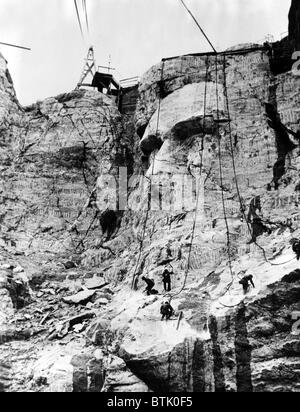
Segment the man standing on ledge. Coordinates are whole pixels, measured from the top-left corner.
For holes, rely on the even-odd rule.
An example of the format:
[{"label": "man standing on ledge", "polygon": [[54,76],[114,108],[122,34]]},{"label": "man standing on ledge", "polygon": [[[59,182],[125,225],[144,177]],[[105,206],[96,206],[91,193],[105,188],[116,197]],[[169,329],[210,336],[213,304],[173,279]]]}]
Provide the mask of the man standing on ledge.
[{"label": "man standing on ledge", "polygon": [[171,265],[169,265],[164,271],[162,275],[162,279],[164,286],[164,287],[165,292],[170,292],[171,290],[171,275],[173,275],[174,274],[173,269]]}]

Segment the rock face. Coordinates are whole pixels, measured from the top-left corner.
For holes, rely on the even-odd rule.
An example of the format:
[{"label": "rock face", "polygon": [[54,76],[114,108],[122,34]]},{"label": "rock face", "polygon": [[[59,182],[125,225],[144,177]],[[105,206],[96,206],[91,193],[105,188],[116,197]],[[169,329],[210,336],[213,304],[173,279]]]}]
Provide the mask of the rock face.
[{"label": "rock face", "polygon": [[[114,133],[118,133],[118,113],[104,97],[92,93],[79,91],[53,99],[49,99],[42,103],[27,109],[25,116],[26,133],[17,137],[8,148],[11,154],[11,160],[2,171],[3,186],[2,199],[6,213],[2,218],[3,234],[10,233],[14,228],[15,239],[9,237],[5,243],[22,251],[41,252],[59,252],[63,243],[66,251],[72,245],[79,245],[88,229],[87,219],[94,214],[92,205],[88,205],[102,167],[110,167],[109,156],[118,156],[113,147]],[[53,245],[53,235],[55,233],[63,233],[57,245]],[[117,127],[114,132],[109,128]]]},{"label": "rock face", "polygon": [[[179,311],[183,310],[188,322],[199,335],[187,343],[188,333],[178,346],[174,343],[172,350],[166,345],[154,354],[149,350],[141,354],[137,348],[123,355],[135,373],[154,389],[160,387],[172,391],[194,390],[231,391],[298,391],[298,363],[299,350],[297,339],[291,334],[293,323],[291,316],[299,307],[299,279],[295,277],[292,285],[284,283],[284,276],[298,267],[289,248],[288,239],[299,236],[297,196],[295,191],[299,183],[299,144],[295,137],[299,129],[299,119],[294,91],[299,91],[299,78],[290,72],[275,76],[271,69],[268,49],[243,47],[244,51],[214,58],[200,55],[170,59],[153,68],[144,76],[140,91],[141,95],[136,116],[138,131],[144,130],[140,145],[145,154],[149,156],[150,167],[148,172],[171,198],[171,185],[167,176],[176,173],[177,184],[181,176],[202,174],[199,185],[200,199],[196,215],[184,204],[167,212],[162,203],[158,203],[156,211],[151,210],[148,216],[139,275],[148,273],[159,283],[161,271],[156,268],[164,248],[169,247],[175,275],[173,281],[173,301]],[[239,282],[244,273],[255,274],[256,291],[245,300]],[[258,222],[251,218],[255,197],[260,199],[263,219]],[[188,204],[192,204],[196,194],[191,191],[183,195]],[[177,376],[168,375],[167,363]],[[250,242],[252,237],[258,240],[259,247]],[[143,337],[133,339],[142,346]],[[197,73],[191,79],[189,71],[193,69]],[[134,320],[130,327],[130,336],[134,330]],[[267,352],[266,341],[273,342]],[[186,59],[193,62],[185,69]],[[163,342],[163,337],[152,342]],[[196,221],[194,236],[191,232]]]},{"label": "rock face", "polygon": [[[115,391],[226,392],[299,391],[299,337],[296,323],[300,308],[300,288],[299,265],[288,241],[299,236],[299,106],[300,77],[282,67],[274,71],[274,59],[268,45],[240,45],[216,56],[201,54],[166,59],[149,70],[141,80],[136,111],[121,115],[113,99],[96,92],[74,91],[22,109],[17,103],[5,61],[1,60],[1,162],[1,263],[4,271],[0,281],[0,294],[10,317],[16,313],[6,273],[21,265],[37,297],[37,285],[45,281],[56,281],[53,295],[62,296],[66,282],[73,280],[63,311],[73,311],[68,319],[77,319],[89,309],[91,316],[81,325],[76,324],[74,339],[86,329],[86,345],[80,341],[74,346],[67,341],[69,329],[60,337],[67,346],[57,362],[51,348],[37,354],[38,362],[32,364],[31,389],[58,391]],[[130,185],[128,207],[114,208],[116,186],[125,189],[118,175],[119,167],[126,167]],[[160,304],[170,299],[175,312],[169,321],[161,321]],[[165,293],[162,282],[162,271],[172,263],[171,291]],[[158,294],[145,296],[143,276],[153,278]],[[255,286],[245,293],[240,282],[243,277],[252,274]],[[42,323],[54,331],[58,314],[43,318]],[[296,33],[295,17],[297,2],[293,2],[290,17],[291,30]],[[96,278],[102,289],[89,291],[83,285],[94,283]],[[39,293],[52,294],[50,285]],[[48,298],[57,305],[56,312],[62,309],[56,299]],[[90,350],[91,344],[102,349],[95,353]]]},{"label": "rock face", "polygon": [[23,111],[17,100],[15,92],[13,85],[13,82],[7,67],[7,62],[0,52],[0,124],[1,148],[5,147],[5,144],[10,141],[16,131],[16,127],[20,124],[20,117]]},{"label": "rock face", "polygon": [[292,3],[289,15],[289,38],[292,43],[294,47],[294,50],[298,51],[300,48],[300,4],[299,0],[292,0]]}]

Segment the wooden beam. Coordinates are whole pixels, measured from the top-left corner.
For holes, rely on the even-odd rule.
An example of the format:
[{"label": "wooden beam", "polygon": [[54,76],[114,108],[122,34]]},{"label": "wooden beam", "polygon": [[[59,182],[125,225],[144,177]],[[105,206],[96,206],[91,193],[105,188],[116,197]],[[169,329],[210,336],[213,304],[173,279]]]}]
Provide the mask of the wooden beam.
[{"label": "wooden beam", "polygon": [[180,323],[183,316],[183,312],[181,311],[179,315],[177,326],[176,330],[180,329],[179,328]]}]

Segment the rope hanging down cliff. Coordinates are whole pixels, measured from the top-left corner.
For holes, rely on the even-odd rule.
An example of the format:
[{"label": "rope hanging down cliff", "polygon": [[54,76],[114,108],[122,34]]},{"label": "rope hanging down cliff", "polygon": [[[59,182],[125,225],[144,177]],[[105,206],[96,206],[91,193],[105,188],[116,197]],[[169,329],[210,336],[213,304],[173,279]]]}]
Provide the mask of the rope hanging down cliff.
[{"label": "rope hanging down cliff", "polygon": [[224,88],[224,94],[225,98],[227,115],[228,119],[228,126],[230,145],[230,149],[232,161],[232,164],[236,189],[240,205],[240,208],[243,218],[247,225],[247,227],[253,243],[261,250],[262,250],[265,261],[271,265],[276,266],[280,266],[288,263],[294,259],[294,258],[286,262],[280,263],[274,263],[270,261],[267,257],[265,249],[260,245],[257,242],[253,235],[253,232],[251,228],[247,217],[245,211],[245,206],[243,202],[238,182],[236,168],[234,149],[232,133],[231,122],[231,117],[229,105],[228,90],[227,86],[226,67],[226,57],[224,54],[223,59],[223,66]]},{"label": "rope hanging down cliff", "polygon": [[229,268],[231,277],[231,281],[226,288],[225,294],[227,293],[233,284],[234,280],[234,276],[232,267],[231,252],[230,232],[229,227],[228,221],[226,213],[226,209],[224,191],[224,184],[223,171],[222,162],[221,147],[220,124],[219,100],[219,92],[218,83],[219,77],[218,62],[218,56],[216,56],[216,94],[217,116],[217,131],[218,147],[218,151],[219,169],[220,177],[221,195],[224,218],[226,229],[227,245],[227,249]]},{"label": "rope hanging down cliff", "polygon": [[[143,223],[142,237],[140,243],[139,252],[138,257],[133,276],[131,288],[134,289],[136,284],[139,277],[138,270],[143,250],[144,242],[149,214],[151,205],[151,201],[149,197],[149,193],[147,193],[147,209],[144,224]],[[160,119],[161,103],[162,99],[161,88],[159,88],[159,97],[157,113],[156,138],[158,134]],[[149,181],[150,185],[150,195],[151,193],[151,179],[154,173],[154,170],[156,155],[155,151],[152,162],[152,167]],[[164,80],[164,74],[165,60],[163,59],[162,61],[160,85],[162,85]]]},{"label": "rope hanging down cliff", "polygon": [[184,289],[186,285],[187,280],[190,269],[190,265],[191,255],[193,244],[194,239],[197,220],[198,204],[199,206],[200,188],[201,181],[203,166],[203,155],[204,147],[205,125],[206,114],[207,98],[207,87],[209,63],[209,59],[207,56],[206,65],[205,88],[204,95],[204,99],[203,122],[203,131],[201,141],[201,147],[199,151],[200,159],[200,168],[198,185],[197,189],[197,193],[195,211],[192,232],[191,240],[189,248],[187,263],[183,284],[181,288],[178,292],[174,294],[170,297],[170,301],[176,296],[178,296]]}]

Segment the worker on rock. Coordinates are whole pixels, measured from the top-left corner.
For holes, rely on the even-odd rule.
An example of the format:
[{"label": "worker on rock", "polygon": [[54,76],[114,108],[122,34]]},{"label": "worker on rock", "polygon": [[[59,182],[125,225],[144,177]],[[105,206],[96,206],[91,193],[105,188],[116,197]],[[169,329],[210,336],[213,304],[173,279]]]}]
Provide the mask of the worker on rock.
[{"label": "worker on rock", "polygon": [[146,291],[148,296],[152,294],[152,291],[155,285],[155,284],[154,280],[147,278],[143,276],[142,279],[147,285],[146,289],[144,290]]},{"label": "worker on rock", "polygon": [[292,249],[295,253],[298,261],[300,260],[300,240],[298,239],[293,239],[291,240],[292,248]]},{"label": "worker on rock", "polygon": [[164,285],[164,289],[166,293],[167,292],[171,291],[171,275],[173,275],[174,274],[173,269],[171,265],[169,265],[164,271],[162,275],[162,280]]},{"label": "worker on rock", "polygon": [[264,221],[262,215],[262,211],[261,200],[260,196],[255,196],[251,201],[250,205],[247,219],[250,224],[251,224],[252,228],[252,237],[250,243],[256,242],[258,237],[265,233],[271,234],[272,230],[264,224]]},{"label": "worker on rock", "polygon": [[161,318],[162,322],[164,319],[169,320],[174,313],[174,309],[172,307],[169,302],[163,302],[161,306],[160,312],[162,316],[162,320]]},{"label": "worker on rock", "polygon": [[243,286],[243,287],[244,294],[247,294],[249,290],[251,284],[252,285],[254,289],[255,287],[253,280],[253,276],[251,275],[249,275],[242,278],[239,283]]}]

